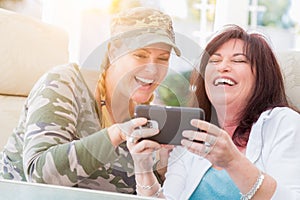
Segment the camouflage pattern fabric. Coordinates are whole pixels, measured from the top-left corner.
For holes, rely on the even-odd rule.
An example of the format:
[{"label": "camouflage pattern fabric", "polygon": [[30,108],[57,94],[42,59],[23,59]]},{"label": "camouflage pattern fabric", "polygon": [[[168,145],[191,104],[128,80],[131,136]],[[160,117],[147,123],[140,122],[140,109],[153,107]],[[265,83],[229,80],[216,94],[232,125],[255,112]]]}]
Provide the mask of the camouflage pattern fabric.
[{"label": "camouflage pattern fabric", "polygon": [[135,190],[135,183],[132,160],[124,143],[116,150],[112,145],[108,137],[106,129],[102,129],[99,121],[100,113],[93,95],[89,90],[78,68],[75,64],[69,64],[56,67],[47,73],[37,82],[26,100],[18,126],[17,126],[0,156],[0,178],[43,183],[86,188],[109,191],[127,193],[133,193]]},{"label": "camouflage pattern fabric", "polygon": [[160,11],[151,8],[143,7],[137,7],[132,9],[123,11],[113,16],[110,27],[111,36],[109,50],[109,57],[112,64],[116,60],[127,53],[146,46],[157,43],[164,43],[170,45],[174,50],[177,56],[180,56],[181,54],[180,50],[175,43],[175,34],[173,28],[172,21],[170,16]]}]

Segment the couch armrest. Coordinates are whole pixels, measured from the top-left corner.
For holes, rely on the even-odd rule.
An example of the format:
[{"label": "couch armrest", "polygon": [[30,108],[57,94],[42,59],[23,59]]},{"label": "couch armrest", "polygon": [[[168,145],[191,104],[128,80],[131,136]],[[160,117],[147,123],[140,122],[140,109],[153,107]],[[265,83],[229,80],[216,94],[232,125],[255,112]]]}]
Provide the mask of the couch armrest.
[{"label": "couch armrest", "polygon": [[1,69],[0,80],[0,94],[27,96],[30,90],[39,77],[53,66],[61,64],[67,63],[69,58],[68,47],[68,36],[65,31],[55,26],[43,22],[34,18],[3,9],[0,9],[0,65]]}]

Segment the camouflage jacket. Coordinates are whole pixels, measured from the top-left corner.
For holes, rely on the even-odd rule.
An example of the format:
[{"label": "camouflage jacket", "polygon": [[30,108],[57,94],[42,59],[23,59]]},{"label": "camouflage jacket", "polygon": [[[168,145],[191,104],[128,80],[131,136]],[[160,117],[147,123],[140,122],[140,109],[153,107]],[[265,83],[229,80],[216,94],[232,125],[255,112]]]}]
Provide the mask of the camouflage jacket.
[{"label": "camouflage jacket", "polygon": [[124,144],[115,149],[110,142],[106,129],[101,129],[100,119],[100,113],[93,95],[90,91],[77,65],[72,64],[57,66],[40,78],[33,88],[24,105],[18,126],[14,130],[12,135],[0,156],[0,178],[78,187],[126,193],[133,193],[135,190],[135,183],[132,160]]}]

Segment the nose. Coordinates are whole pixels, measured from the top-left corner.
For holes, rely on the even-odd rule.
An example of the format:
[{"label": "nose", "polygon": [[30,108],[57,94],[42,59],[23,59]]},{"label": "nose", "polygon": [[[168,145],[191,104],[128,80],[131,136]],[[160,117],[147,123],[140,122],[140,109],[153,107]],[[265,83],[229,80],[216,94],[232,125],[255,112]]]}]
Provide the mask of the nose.
[{"label": "nose", "polygon": [[226,72],[230,71],[231,67],[230,66],[230,61],[228,59],[224,59],[216,65],[217,71],[220,72]]},{"label": "nose", "polygon": [[145,70],[146,71],[148,72],[146,73],[155,74],[159,71],[158,70],[159,65],[155,63],[152,62],[147,64],[146,63]]}]

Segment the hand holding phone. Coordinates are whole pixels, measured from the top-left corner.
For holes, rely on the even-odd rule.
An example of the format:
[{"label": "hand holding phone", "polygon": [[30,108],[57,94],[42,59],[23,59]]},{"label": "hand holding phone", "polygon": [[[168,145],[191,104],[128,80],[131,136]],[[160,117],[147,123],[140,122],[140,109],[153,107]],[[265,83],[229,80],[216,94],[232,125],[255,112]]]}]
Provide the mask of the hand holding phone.
[{"label": "hand holding phone", "polygon": [[147,127],[150,128],[157,128],[161,131],[156,135],[152,136],[146,139],[153,140],[161,144],[180,145],[183,138],[182,133],[185,130],[193,130],[197,131],[198,129],[190,124],[191,119],[198,119],[205,120],[205,115],[204,110],[200,108],[188,107],[161,106],[155,105],[139,105],[135,107],[135,117],[144,117],[148,119],[148,121],[145,125],[139,128]]}]

